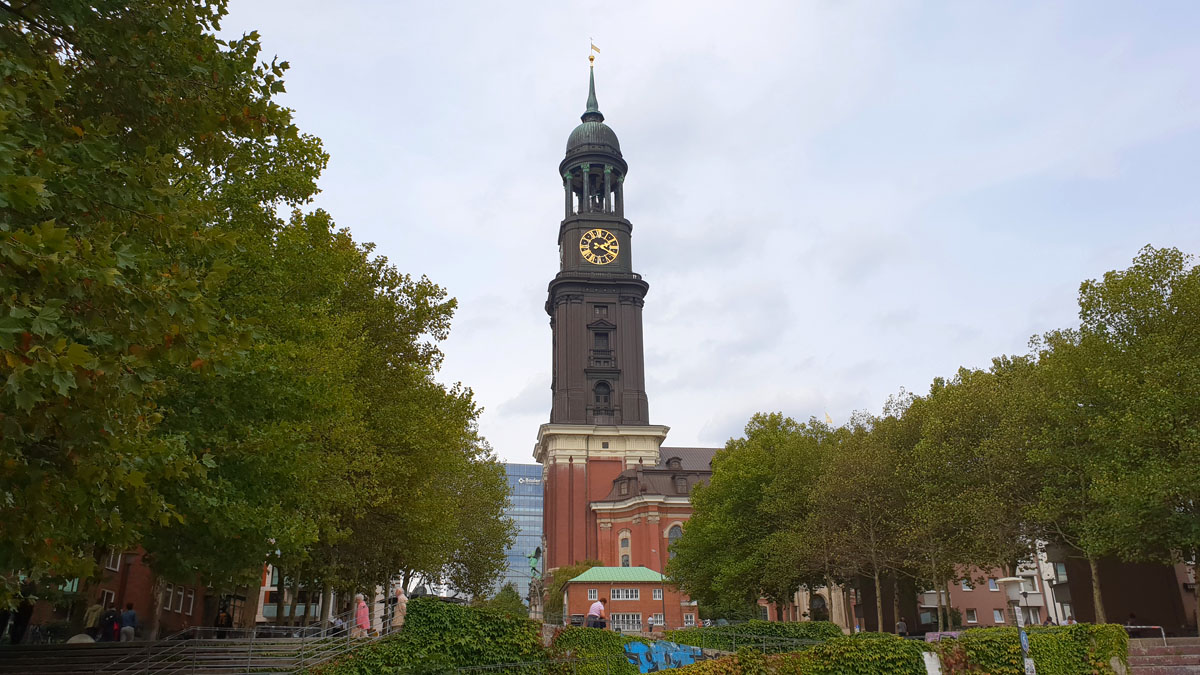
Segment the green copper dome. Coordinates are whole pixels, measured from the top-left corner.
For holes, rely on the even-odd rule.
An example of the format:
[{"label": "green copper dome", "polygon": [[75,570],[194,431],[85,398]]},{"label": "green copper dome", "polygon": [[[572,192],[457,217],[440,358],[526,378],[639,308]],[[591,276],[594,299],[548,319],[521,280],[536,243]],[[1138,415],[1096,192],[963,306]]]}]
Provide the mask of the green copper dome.
[{"label": "green copper dome", "polygon": [[611,152],[619,157],[621,153],[618,139],[614,131],[603,122],[604,116],[599,110],[595,90],[594,71],[590,69],[589,76],[589,94],[585,112],[581,117],[582,123],[573,130],[568,139],[566,150],[568,156],[576,153],[589,152]]}]

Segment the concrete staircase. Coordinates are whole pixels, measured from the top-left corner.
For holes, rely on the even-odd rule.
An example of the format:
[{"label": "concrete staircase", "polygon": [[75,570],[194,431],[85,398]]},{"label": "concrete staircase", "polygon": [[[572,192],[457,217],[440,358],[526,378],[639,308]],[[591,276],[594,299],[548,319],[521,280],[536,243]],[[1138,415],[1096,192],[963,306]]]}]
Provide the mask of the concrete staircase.
[{"label": "concrete staircase", "polygon": [[1187,638],[1168,638],[1165,647],[1161,638],[1142,638],[1130,640],[1129,655],[1130,675],[1200,675],[1200,638],[1195,637]]}]

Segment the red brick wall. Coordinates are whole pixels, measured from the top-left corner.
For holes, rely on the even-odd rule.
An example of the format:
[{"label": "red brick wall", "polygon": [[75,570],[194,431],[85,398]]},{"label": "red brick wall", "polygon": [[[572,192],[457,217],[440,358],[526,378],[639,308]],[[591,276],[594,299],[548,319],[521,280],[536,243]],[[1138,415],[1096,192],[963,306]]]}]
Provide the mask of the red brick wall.
[{"label": "red brick wall", "polygon": [[[686,597],[673,587],[667,584],[646,582],[641,583],[615,582],[592,583],[584,582],[572,582],[567,585],[567,615],[585,615],[594,601],[588,599],[588,591],[596,588],[598,597],[609,598],[605,609],[610,616],[615,613],[640,613],[643,629],[650,618],[655,614],[663,614],[667,630],[677,629],[684,626],[684,614],[692,614],[697,624],[699,623],[698,607],[694,605],[684,604]],[[639,588],[639,600],[612,600],[612,588]],[[664,590],[662,600],[653,600],[653,591],[656,587]]]}]

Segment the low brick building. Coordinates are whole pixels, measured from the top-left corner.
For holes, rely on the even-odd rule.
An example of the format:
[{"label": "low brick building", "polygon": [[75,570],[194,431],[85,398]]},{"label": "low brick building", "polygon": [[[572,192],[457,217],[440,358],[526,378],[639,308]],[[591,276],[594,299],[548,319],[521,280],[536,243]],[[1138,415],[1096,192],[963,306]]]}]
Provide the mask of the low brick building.
[{"label": "low brick building", "polygon": [[698,607],[667,582],[662,574],[645,567],[593,567],[569,581],[563,594],[568,622],[581,624],[591,605],[600,598],[608,598],[606,608],[609,619],[609,627],[625,632],[644,632],[674,629],[696,625],[698,621]]}]

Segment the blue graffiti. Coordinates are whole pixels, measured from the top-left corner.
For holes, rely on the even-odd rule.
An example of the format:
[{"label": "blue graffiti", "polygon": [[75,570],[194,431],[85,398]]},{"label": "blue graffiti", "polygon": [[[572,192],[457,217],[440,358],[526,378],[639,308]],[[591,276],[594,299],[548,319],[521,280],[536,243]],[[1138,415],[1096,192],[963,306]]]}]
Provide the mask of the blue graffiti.
[{"label": "blue graffiti", "polygon": [[630,664],[637,665],[641,673],[652,673],[692,664],[699,660],[706,660],[699,648],[665,641],[656,641],[648,645],[641,642],[631,642],[625,646],[626,656]]}]

